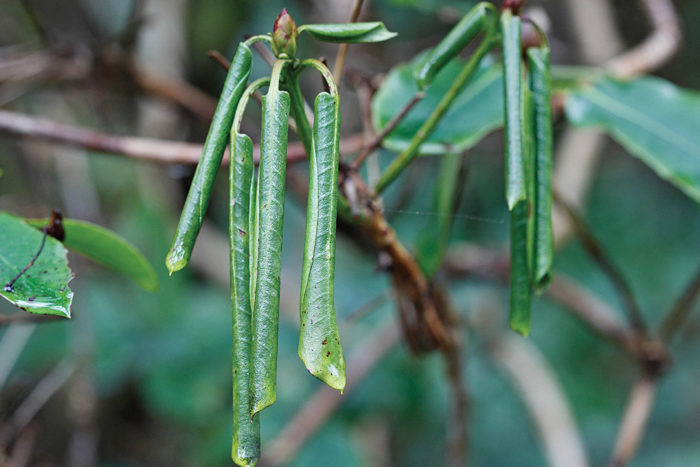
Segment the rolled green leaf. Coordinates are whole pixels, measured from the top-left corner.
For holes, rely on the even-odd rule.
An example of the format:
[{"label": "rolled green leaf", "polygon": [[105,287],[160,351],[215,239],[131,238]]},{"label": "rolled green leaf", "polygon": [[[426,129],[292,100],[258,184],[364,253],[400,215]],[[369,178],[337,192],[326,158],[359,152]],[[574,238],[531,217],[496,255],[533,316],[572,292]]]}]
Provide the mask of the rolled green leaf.
[{"label": "rolled green leaf", "polygon": [[525,170],[523,161],[522,120],[522,111],[521,107],[522,95],[521,72],[521,21],[519,17],[513,16],[510,10],[504,10],[501,15],[502,43],[504,66],[504,85],[506,164],[506,197],[509,209],[513,210],[518,202],[526,199]]},{"label": "rolled green leaf", "polygon": [[231,131],[230,192],[229,208],[230,276],[232,305],[233,411],[232,459],[240,466],[255,465],[260,457],[260,437],[259,416],[250,417],[250,396],[252,349],[252,319],[250,293],[249,243],[251,228],[249,212],[254,169],[253,158],[253,144],[248,136]]},{"label": "rolled green leaf", "polygon": [[172,245],[166,259],[166,266],[171,274],[183,268],[189,260],[197,236],[201,228],[215,179],[221,163],[233,120],[235,110],[246,86],[251,67],[252,55],[249,47],[244,43],[240,43],[233,58],[206,140],[204,144],[202,156],[197,167],[181,216]]},{"label": "rolled green leaf", "polygon": [[484,27],[485,22],[490,20],[490,16],[494,6],[488,3],[479,3],[453,27],[453,28],[440,42],[437,46],[428,53],[420,65],[416,70],[414,76],[418,84],[421,89],[432,83],[435,76],[447,63],[458,55]]},{"label": "rolled green leaf", "polygon": [[510,220],[511,237],[510,252],[511,256],[510,267],[510,313],[509,322],[511,329],[525,336],[529,335],[530,325],[531,289],[528,260],[528,200],[519,200],[511,211]]},{"label": "rolled green leaf", "polygon": [[307,221],[302,276],[300,318],[301,323],[298,353],[309,372],[333,388],[342,391],[345,386],[345,363],[337,325],[334,304],[334,280],[335,248],[338,184],[339,132],[340,121],[338,96],[322,92],[316,97],[313,139],[313,149],[310,161],[309,191],[307,209]]},{"label": "rolled green leaf", "polygon": [[534,221],[533,284],[537,293],[542,293],[550,283],[553,258],[552,201],[552,122],[551,99],[551,80],[549,70],[549,47],[544,47],[528,49],[529,86],[532,93],[534,149],[533,159],[534,177]]},{"label": "rolled green leaf", "polygon": [[253,372],[251,416],[273,403],[276,398],[276,378],[279,302],[284,198],[288,128],[288,121],[290,109],[290,98],[288,93],[278,89],[279,73],[284,62],[279,60],[273,69],[273,77],[268,93],[263,101],[262,135],[261,142],[261,159],[259,171],[259,195],[256,201],[257,214],[259,221],[257,227],[257,263],[253,319],[254,325],[253,346]]},{"label": "rolled green leaf", "polygon": [[309,24],[298,27],[298,33],[307,32],[320,41],[335,43],[369,43],[386,41],[398,35],[396,33],[388,31],[382,22],[362,22],[358,23],[318,24]]}]

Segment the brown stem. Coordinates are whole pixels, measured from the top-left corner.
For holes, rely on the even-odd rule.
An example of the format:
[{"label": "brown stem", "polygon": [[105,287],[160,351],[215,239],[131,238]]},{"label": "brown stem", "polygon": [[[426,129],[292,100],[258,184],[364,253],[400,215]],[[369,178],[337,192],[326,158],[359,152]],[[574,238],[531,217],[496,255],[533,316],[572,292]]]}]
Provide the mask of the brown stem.
[{"label": "brown stem", "polygon": [[[171,164],[175,163],[188,164],[196,164],[201,156],[202,144],[185,143],[159,139],[117,135],[95,131],[85,128],[58,123],[51,120],[15,112],[0,110],[0,131],[29,137],[34,139],[52,142],[152,162]],[[305,160],[306,156],[303,146],[299,143],[289,143],[287,154],[288,164]],[[341,151],[353,152],[358,150],[363,141],[362,135],[358,133],[340,141]],[[259,145],[254,148],[256,164],[259,159]],[[223,164],[228,164],[228,155],[223,159]]]}]

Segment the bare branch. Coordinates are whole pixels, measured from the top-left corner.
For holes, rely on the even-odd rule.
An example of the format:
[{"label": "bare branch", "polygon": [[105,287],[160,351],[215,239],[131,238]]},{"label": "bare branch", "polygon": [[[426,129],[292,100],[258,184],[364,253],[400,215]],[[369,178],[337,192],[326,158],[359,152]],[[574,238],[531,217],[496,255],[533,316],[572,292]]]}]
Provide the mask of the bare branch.
[{"label": "bare branch", "polygon": [[23,430],[36,414],[48,401],[66,382],[73,373],[75,369],[74,365],[66,360],[63,360],[55,366],[53,370],[42,379],[13,414],[8,422],[0,431],[0,448],[7,446],[17,434]]},{"label": "bare branch", "polygon": [[550,465],[556,467],[586,467],[588,463],[581,436],[569,403],[553,371],[534,345],[524,339],[507,334],[495,341],[491,351],[491,356],[506,372],[511,378],[518,393],[524,402],[540,436]]},{"label": "bare branch", "polygon": [[656,378],[645,374],[635,385],[631,390],[628,401],[622,420],[615,445],[613,457],[610,463],[610,467],[623,467],[633,458],[640,444],[644,434],[654,402],[657,390],[657,383]]},{"label": "bare branch", "polygon": [[[0,110],[0,131],[56,143],[153,162],[169,164],[177,163],[184,164],[197,164],[201,155],[203,145],[143,137],[123,136],[100,132],[85,128],[58,123],[51,120],[15,112]],[[287,162],[292,163],[305,160],[306,156],[303,146],[299,143],[289,143],[287,154]],[[362,135],[353,135],[341,141],[340,150],[346,152],[356,152],[363,143]],[[254,148],[256,164],[259,159],[259,144]],[[223,165],[228,164],[228,155],[224,155]]]},{"label": "bare branch", "polygon": [[[544,296],[558,303],[600,335],[614,342],[634,356],[639,356],[641,351],[638,338],[623,325],[616,317],[616,312],[600,298],[560,273],[556,273]],[[506,284],[509,279],[509,259],[505,253],[471,246],[453,246],[446,256],[446,260],[443,266],[446,271],[453,276],[474,276],[496,281]]]},{"label": "bare branch", "polygon": [[672,58],[678,50],[682,42],[682,33],[677,15],[671,0],[640,0],[643,8],[652,25],[652,33],[639,45],[608,62],[606,66],[615,74],[622,78],[628,78],[658,69]]}]

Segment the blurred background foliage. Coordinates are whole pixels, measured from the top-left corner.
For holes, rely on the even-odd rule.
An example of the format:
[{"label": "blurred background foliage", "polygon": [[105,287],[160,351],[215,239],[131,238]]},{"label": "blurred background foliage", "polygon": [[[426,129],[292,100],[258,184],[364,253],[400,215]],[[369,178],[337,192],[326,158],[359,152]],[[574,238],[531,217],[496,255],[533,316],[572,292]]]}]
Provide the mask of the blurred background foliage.
[{"label": "blurred background foliage", "polygon": [[[29,393],[62,361],[69,368],[65,385],[45,403],[18,439],[34,438],[28,465],[88,465],[95,460],[103,466],[171,465],[226,465],[230,459],[231,418],[230,313],[226,247],[227,177],[220,177],[212,200],[206,237],[199,240],[195,264],[169,278],[162,267],[193,167],[149,164],[0,134],[0,208],[27,217],[42,217],[58,207],[69,217],[88,220],[111,228],[138,246],[157,269],[160,289],[147,294],[122,277],[72,256],[74,300],[72,321],[4,327],[0,361],[13,367],[0,386],[0,433]],[[135,134],[196,142],[204,140],[208,123],[172,104],[143,95],[117,64],[124,54],[146,67],[187,81],[216,97],[226,74],[206,56],[214,48],[229,57],[244,34],[267,32],[280,9],[285,6],[299,23],[345,21],[351,2],[311,0],[217,0],[179,1],[75,0],[0,0],[0,54],[50,47],[72,57],[88,57],[100,71],[77,81],[54,78],[0,84],[0,107],[121,134]],[[343,400],[326,424],[289,460],[289,465],[443,465],[451,401],[442,360],[437,354],[416,358],[399,342]],[[700,215],[697,205],[611,141],[607,141],[584,211],[598,236],[629,279],[649,322],[656,323],[698,266]],[[540,466],[547,460],[517,388],[492,358],[489,335],[506,327],[507,290],[499,284],[469,279],[448,282],[463,323],[465,381],[469,396],[469,462],[479,466]],[[541,298],[534,303],[531,342],[555,372],[578,423],[591,465],[602,465],[608,460],[630,386],[639,372],[630,358],[552,303]],[[674,366],[663,382],[635,466],[700,466],[700,322],[696,313],[672,346]],[[262,413],[263,451],[322,384],[307,374],[297,355],[298,298],[306,201],[288,195],[286,205],[277,404]],[[400,36],[386,44],[351,46],[347,74],[381,74],[435,43],[473,2],[454,0],[374,0],[364,9],[363,18],[383,21]],[[375,255],[340,235],[337,250],[336,304],[346,355],[354,355],[378,329],[397,323],[389,279],[377,266]],[[450,243],[466,242],[506,250],[508,214],[503,199],[502,136],[490,136],[469,153],[466,182]],[[414,247],[425,225],[430,225],[438,158],[419,159],[385,195],[386,214],[407,246]],[[684,50],[658,74],[682,86],[700,88],[696,50],[700,49],[700,3],[680,0],[676,2],[685,35]],[[555,256],[555,269],[571,276],[621,310],[616,293],[575,240]],[[555,63],[582,63],[565,1],[529,1],[549,14]],[[635,2],[611,1],[624,44],[633,45],[646,35],[648,27]],[[358,93],[347,78],[342,101],[344,135],[362,131]],[[299,55],[335,57],[336,47],[303,39]],[[254,135],[260,111],[251,106],[248,131]],[[306,164],[291,166],[290,175],[304,181]],[[268,65],[257,59],[252,78],[262,75]],[[305,92],[311,97],[321,85],[310,78]],[[2,302],[0,313],[14,313],[11,305]],[[388,151],[379,155],[382,165],[393,157]]]}]

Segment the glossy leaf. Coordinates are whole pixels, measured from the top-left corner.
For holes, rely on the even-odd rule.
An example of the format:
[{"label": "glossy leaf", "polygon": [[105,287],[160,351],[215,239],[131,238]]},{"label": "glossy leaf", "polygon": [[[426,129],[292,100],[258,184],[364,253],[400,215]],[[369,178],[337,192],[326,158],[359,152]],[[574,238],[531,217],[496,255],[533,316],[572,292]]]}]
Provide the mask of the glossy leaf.
[{"label": "glossy leaf", "polygon": [[463,157],[458,154],[446,154],[440,158],[440,169],[437,181],[433,206],[434,216],[422,232],[418,242],[417,259],[426,276],[431,277],[437,272],[443,261],[447,248],[454,219],[453,215],[461,189],[464,185]]},{"label": "glossy leaf", "polygon": [[525,168],[523,163],[522,120],[522,87],[521,28],[521,21],[519,17],[513,16],[510,10],[504,10],[501,15],[502,45],[503,51],[504,71],[503,92],[504,96],[506,163],[506,197],[509,209],[513,209],[516,203],[526,198],[525,175]]},{"label": "glossy leaf", "polygon": [[[461,89],[451,106],[433,132],[419,148],[419,154],[443,154],[448,151],[461,152],[475,145],[485,136],[503,125],[503,100],[502,69],[489,58],[485,58],[480,64],[471,80]],[[464,67],[465,62],[458,58],[448,63],[436,77],[432,85],[426,89],[426,96],[383,141],[384,146],[394,151],[401,151],[407,148],[420,127],[428,118],[451,86],[456,77]],[[415,69],[422,61],[417,57],[413,62],[395,67],[387,76],[372,101],[372,114],[375,131],[380,132],[419,90],[413,75]]]},{"label": "glossy leaf", "polygon": [[260,457],[260,437],[259,416],[251,417],[250,397],[252,350],[252,313],[250,295],[250,270],[249,255],[251,224],[249,215],[251,194],[254,172],[252,140],[246,135],[231,132],[231,141],[230,188],[229,208],[230,276],[232,305],[233,416],[232,458],[240,466],[254,465]]},{"label": "glossy leaf", "polygon": [[[68,219],[63,219],[63,226],[65,231],[64,246],[71,251],[82,255],[104,266],[114,270],[128,277],[145,290],[152,291],[158,288],[158,282],[156,274],[152,267],[139,250],[122,237],[111,231],[93,223]],[[49,219],[31,219],[26,221],[36,227],[42,227],[48,223]]]},{"label": "glossy leaf", "polygon": [[551,84],[549,69],[549,48],[529,48],[528,53],[529,86],[532,97],[534,148],[533,160],[534,178],[533,202],[534,208],[534,258],[532,278],[536,292],[541,293],[547,287],[551,279],[551,271],[553,259],[552,199],[552,137]]},{"label": "glossy leaf", "polygon": [[431,50],[426,54],[415,71],[415,78],[420,88],[423,88],[432,83],[435,76],[442,68],[459,54],[483,28],[485,23],[488,19],[493,6],[486,3],[480,3],[459,21],[445,37]]},{"label": "glossy leaf", "polygon": [[700,103],[700,93],[679,88],[660,78],[645,77],[626,82],[604,77],[589,85],[573,91],[567,97],[565,106],[567,118],[573,125],[582,127],[595,126],[603,129],[630,152],[652,168],[659,176],[675,185],[695,201],[700,202]]},{"label": "glossy leaf", "polygon": [[73,294],[68,285],[74,276],[68,265],[65,247],[56,239],[46,235],[44,247],[34,264],[8,288],[8,283],[28,264],[40,248],[44,234],[20,219],[7,213],[0,212],[0,288],[0,294],[11,303],[31,313],[56,315],[70,318],[70,310]]},{"label": "glossy leaf", "polygon": [[320,41],[336,43],[368,43],[385,41],[397,36],[397,33],[388,31],[383,23],[379,22],[360,22],[358,23],[318,24],[308,24],[299,27],[299,34],[306,32],[310,34],[315,38]]},{"label": "glossy leaf", "polygon": [[253,351],[253,403],[251,416],[275,402],[276,396],[276,373],[282,238],[283,215],[286,163],[286,156],[290,102],[289,93],[277,90],[271,83],[271,88],[263,102],[263,113],[260,168],[259,173],[259,194],[256,208],[258,212],[257,264],[253,318],[254,322]]},{"label": "glossy leaf", "polygon": [[307,209],[307,218],[301,292],[299,356],[310,373],[335,389],[342,391],[345,386],[345,363],[336,320],[334,300],[335,247],[338,188],[339,136],[340,121],[338,96],[322,93],[317,96],[315,103],[313,143],[313,149],[310,161],[309,190]]},{"label": "glossy leaf", "polygon": [[215,178],[218,172],[229,137],[235,110],[246,86],[250,71],[252,59],[250,48],[246,44],[240,43],[233,58],[206,140],[204,144],[202,156],[195,172],[191,187],[186,199],[171,248],[166,259],[166,266],[171,274],[183,268],[189,260],[197,236],[201,228],[209,201]]}]

